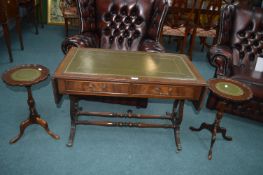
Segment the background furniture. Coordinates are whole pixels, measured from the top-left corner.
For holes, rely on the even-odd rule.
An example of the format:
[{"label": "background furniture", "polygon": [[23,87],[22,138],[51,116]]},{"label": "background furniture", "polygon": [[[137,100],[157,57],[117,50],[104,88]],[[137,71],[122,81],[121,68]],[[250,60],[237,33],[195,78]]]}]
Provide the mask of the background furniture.
[{"label": "background furniture", "polygon": [[[159,42],[159,40],[162,30],[163,23],[168,9],[168,4],[166,0],[143,0],[139,1],[135,0],[128,1],[124,0],[120,0],[116,1],[112,0],[98,0],[94,1],[84,0],[77,0],[78,7],[81,23],[81,27],[80,34],[65,39],[62,44],[62,49],[65,54],[68,52],[71,47],[101,48],[107,49],[136,51],[159,52],[164,52],[164,48]],[[139,107],[146,107],[147,103],[147,99],[139,99],[134,101],[131,97],[127,99],[107,100],[108,99],[102,100],[114,103],[135,105]]]},{"label": "background furniture", "polygon": [[[172,3],[171,7],[169,9],[168,14],[165,20],[165,22],[162,33],[163,36],[169,36],[169,40],[171,36],[179,37],[177,44],[179,47],[179,52],[181,53],[185,53],[185,50],[187,46],[187,40],[188,36],[192,34],[193,30],[197,24],[197,20],[199,12],[199,10],[202,6],[203,1],[201,0],[174,0]],[[191,40],[189,45],[188,54],[191,61],[192,59],[192,50],[194,43],[194,37],[191,37]]]},{"label": "background furniture", "polygon": [[240,82],[229,79],[210,79],[208,82],[208,86],[211,92],[209,93],[211,93],[218,97],[217,111],[215,120],[213,124],[202,123],[200,127],[198,128],[191,127],[189,128],[193,131],[201,131],[202,129],[206,129],[210,131],[212,134],[210,147],[208,155],[208,159],[211,160],[212,158],[212,150],[214,143],[216,139],[216,134],[218,133],[222,133],[223,138],[227,140],[227,141],[231,141],[233,137],[227,136],[226,135],[226,129],[221,127],[220,125],[226,105],[230,102],[239,103],[246,101],[252,98],[253,94],[249,87],[245,85]]},{"label": "background furniture", "polygon": [[60,8],[62,12],[65,22],[64,26],[65,28],[65,36],[68,37],[69,27],[70,26],[74,26],[79,27],[80,25],[79,14],[78,16],[76,0],[61,0],[60,3]]},{"label": "background furniture", "polygon": [[35,33],[38,34],[38,28],[39,18],[40,20],[41,25],[42,29],[44,27],[43,20],[43,13],[42,0],[18,0],[19,2],[19,6],[22,8],[26,9],[27,15],[31,20],[35,27]]},{"label": "background furniture", "polygon": [[18,34],[20,43],[21,50],[23,50],[24,49],[22,36],[21,27],[21,22],[19,14],[18,0],[0,0],[0,23],[2,24],[5,41],[8,49],[9,58],[10,62],[13,62],[13,58],[12,54],[10,36],[9,32],[8,23],[9,21],[14,20],[16,21],[16,30]]},{"label": "background furniture", "polygon": [[[249,86],[255,96],[248,102],[243,104],[228,104],[226,108],[226,112],[251,118],[256,120],[263,121],[263,73],[255,71],[255,67],[258,56],[263,54],[263,31],[262,33],[263,25],[263,8],[247,8],[229,4],[230,5],[225,6],[221,14],[221,19],[219,33],[217,44],[211,48],[208,54],[208,57],[210,64],[216,67],[215,77],[227,77],[241,82]],[[213,109],[217,106],[218,98],[210,94],[207,103],[207,108]]]},{"label": "background furniture", "polygon": [[27,103],[28,101],[29,111],[30,113],[28,119],[22,122],[20,126],[20,132],[16,137],[11,140],[10,139],[10,144],[12,144],[18,141],[22,136],[26,127],[27,127],[32,124],[38,124],[44,128],[48,134],[54,138],[55,139],[59,139],[59,136],[58,136],[54,134],[49,130],[47,122],[42,119],[38,113],[35,107],[35,102],[33,98],[32,93],[31,86],[37,84],[42,81],[43,81],[48,78],[49,73],[48,69],[46,67],[39,65],[32,65],[28,64],[30,65],[23,65],[12,68],[5,72],[4,73],[2,77],[3,81],[7,84],[11,86],[22,86],[26,87],[28,94],[28,98]]},{"label": "background furniture", "polygon": [[[223,0],[203,0],[201,9],[199,11],[197,25],[196,24],[194,30],[192,33],[193,41],[191,42],[195,43],[195,40],[193,40],[197,37],[199,37],[202,45],[203,45],[203,48],[201,49],[204,49],[204,47],[209,47],[212,45],[216,44],[216,40],[219,28],[220,11],[222,6]],[[207,39],[208,38],[212,38],[212,44],[208,44]],[[195,45],[191,46],[194,47],[194,46]],[[194,49],[192,48],[191,48],[192,50]]]},{"label": "background furniture", "polygon": [[[180,135],[180,125],[183,119],[184,100],[191,100],[198,111],[203,101],[206,88],[206,83],[194,66],[185,55],[161,53],[131,52],[102,49],[72,48],[65,57],[57,69],[53,77],[53,87],[56,103],[59,103],[62,95],[70,95],[70,101],[71,128],[68,146],[72,146],[76,129],[76,125],[91,125],[129,127],[152,128],[173,128],[176,142],[177,150],[181,150]],[[89,99],[90,96],[140,98],[174,99],[172,113],[167,113],[163,116],[146,114],[133,114],[131,110],[127,113],[97,112],[84,111],[80,110],[78,103],[81,99]],[[153,119],[163,119],[170,120],[172,124],[148,123],[120,122],[96,120],[79,120],[78,117],[82,115],[106,117],[111,118],[115,117],[124,118]]]}]

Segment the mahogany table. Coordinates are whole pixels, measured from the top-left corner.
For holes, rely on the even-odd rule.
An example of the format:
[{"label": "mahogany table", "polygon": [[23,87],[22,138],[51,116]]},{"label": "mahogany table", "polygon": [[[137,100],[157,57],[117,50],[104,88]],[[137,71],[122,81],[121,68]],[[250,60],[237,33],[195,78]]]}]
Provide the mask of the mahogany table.
[{"label": "mahogany table", "polygon": [[214,143],[216,139],[216,134],[218,133],[222,133],[223,138],[227,140],[227,141],[231,141],[232,137],[226,135],[226,129],[221,127],[220,124],[226,105],[229,101],[236,102],[243,102],[248,100],[252,98],[253,94],[249,87],[242,83],[231,79],[221,78],[217,78],[215,79],[210,79],[208,82],[208,86],[210,91],[218,97],[219,101],[217,105],[217,111],[214,123],[212,124],[202,123],[199,128],[189,127],[193,131],[201,131],[202,129],[206,129],[210,131],[212,134],[210,147],[208,155],[208,159],[211,160],[212,158],[212,150]]},{"label": "mahogany table", "polygon": [[22,86],[26,87],[28,94],[28,98],[27,102],[29,107],[29,116],[27,120],[23,121],[20,125],[20,132],[16,137],[11,140],[10,139],[10,144],[12,144],[18,141],[22,136],[26,127],[27,127],[32,124],[38,124],[44,128],[48,134],[54,138],[55,139],[59,139],[59,136],[51,132],[48,127],[48,123],[40,117],[35,107],[35,102],[33,98],[32,93],[31,86],[40,83],[40,82],[46,80],[49,75],[49,70],[45,67],[40,65],[30,64],[26,64],[28,65],[23,65],[12,68],[8,70],[3,74],[2,78],[5,83],[11,86]]},{"label": "mahogany table", "polygon": [[[197,110],[199,110],[205,94],[206,86],[206,82],[197,71],[194,66],[185,55],[175,54],[120,51],[101,49],[72,48],[59,65],[52,79],[53,83],[53,87],[56,103],[59,103],[62,95],[70,95],[70,105],[71,127],[69,140],[67,146],[72,146],[76,129],[76,125],[91,125],[129,127],[152,128],[174,128],[176,146],[178,151],[182,149],[179,136],[181,123],[183,118],[183,111],[185,99],[192,101]],[[79,108],[78,103],[83,98],[87,99],[90,97],[110,97],[146,98],[175,99],[173,106],[172,112],[164,115],[158,115],[136,114],[129,110],[127,113],[95,112],[84,111]],[[79,115],[95,116],[111,118],[113,117],[126,118],[153,119],[161,119],[170,120],[171,124],[142,123],[84,120],[78,120]]]}]

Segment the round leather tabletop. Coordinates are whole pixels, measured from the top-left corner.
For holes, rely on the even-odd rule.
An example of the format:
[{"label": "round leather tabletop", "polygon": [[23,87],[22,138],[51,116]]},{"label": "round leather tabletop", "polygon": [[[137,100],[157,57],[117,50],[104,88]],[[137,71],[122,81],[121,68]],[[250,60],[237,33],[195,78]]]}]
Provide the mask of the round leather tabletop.
[{"label": "round leather tabletop", "polygon": [[233,101],[242,101],[249,100],[251,97],[252,99],[253,94],[250,88],[241,82],[230,79],[224,78],[214,78],[216,79],[212,79],[208,80],[208,85],[210,90],[218,96],[225,99]]},{"label": "round leather tabletop", "polygon": [[45,67],[41,65],[33,64],[25,64],[27,65],[22,65],[15,67],[12,68],[3,73],[2,78],[5,83],[12,86],[28,86],[39,83],[47,78],[49,74],[49,70]]}]

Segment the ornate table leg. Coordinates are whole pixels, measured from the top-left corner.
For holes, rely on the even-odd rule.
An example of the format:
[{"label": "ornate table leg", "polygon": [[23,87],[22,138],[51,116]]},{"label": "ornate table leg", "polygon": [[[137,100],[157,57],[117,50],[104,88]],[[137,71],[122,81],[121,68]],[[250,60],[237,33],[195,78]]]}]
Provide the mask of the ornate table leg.
[{"label": "ornate table leg", "polygon": [[59,139],[59,136],[53,133],[49,130],[47,122],[45,120],[41,119],[40,115],[38,114],[36,109],[35,106],[35,102],[32,95],[31,86],[27,86],[28,98],[27,103],[28,101],[29,111],[30,111],[29,118],[21,123],[20,126],[20,132],[15,138],[11,139],[9,143],[12,144],[18,141],[22,136],[26,127],[27,127],[32,124],[38,124],[44,128],[49,135],[55,139]]},{"label": "ornate table leg", "polygon": [[191,127],[189,128],[193,131],[201,131],[202,129],[206,129],[210,131],[212,134],[210,147],[208,155],[208,159],[211,160],[212,158],[212,150],[214,143],[216,139],[216,134],[218,133],[222,133],[223,138],[227,140],[227,141],[231,141],[232,139],[232,137],[226,135],[226,129],[221,127],[220,128],[220,123],[223,116],[224,110],[226,103],[227,102],[221,101],[218,105],[218,111],[217,111],[215,120],[213,124],[202,123],[200,127],[198,128]]},{"label": "ornate table leg", "polygon": [[[181,101],[175,100],[173,105],[172,120],[173,125],[174,129],[175,143],[176,143],[177,151],[180,151],[182,148],[180,138],[180,127],[183,117],[184,101],[185,100],[179,100]],[[178,104],[179,101],[179,107],[177,110]]]},{"label": "ornate table leg", "polygon": [[74,136],[75,138],[76,124],[77,117],[78,107],[78,101],[77,97],[71,96],[70,97],[70,109],[71,125],[70,134],[69,139],[67,145],[68,147],[72,147],[73,146]]}]

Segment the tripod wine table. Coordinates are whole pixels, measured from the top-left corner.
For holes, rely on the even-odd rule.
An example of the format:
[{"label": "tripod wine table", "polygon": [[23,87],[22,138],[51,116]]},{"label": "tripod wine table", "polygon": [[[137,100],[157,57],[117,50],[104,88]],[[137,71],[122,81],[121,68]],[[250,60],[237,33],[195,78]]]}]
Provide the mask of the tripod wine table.
[{"label": "tripod wine table", "polygon": [[59,139],[59,136],[51,132],[48,127],[48,123],[40,117],[35,107],[35,102],[33,98],[32,93],[31,86],[39,83],[45,80],[49,75],[49,71],[46,67],[39,65],[27,64],[29,65],[23,65],[12,68],[5,72],[2,77],[3,81],[7,84],[11,86],[21,86],[26,87],[28,94],[28,98],[27,102],[29,107],[29,111],[30,111],[28,119],[24,121],[20,124],[20,133],[14,138],[10,140],[10,144],[12,144],[18,141],[22,136],[26,127],[27,127],[32,124],[38,124],[44,128],[49,135],[55,139]]},{"label": "tripod wine table", "polygon": [[229,101],[236,102],[243,102],[252,98],[253,94],[249,87],[248,87],[240,82],[231,79],[221,78],[214,78],[216,79],[212,79],[208,80],[208,87],[210,91],[218,97],[217,111],[214,123],[212,124],[202,123],[200,127],[198,128],[191,127],[189,128],[193,131],[201,131],[202,129],[206,129],[210,131],[212,134],[211,142],[209,151],[208,155],[208,159],[211,160],[212,158],[212,150],[214,143],[216,139],[216,135],[217,133],[221,133],[224,139],[228,140],[226,141],[231,141],[232,137],[226,135],[226,129],[221,127],[220,124],[221,120],[223,116],[224,110],[226,106]]}]

